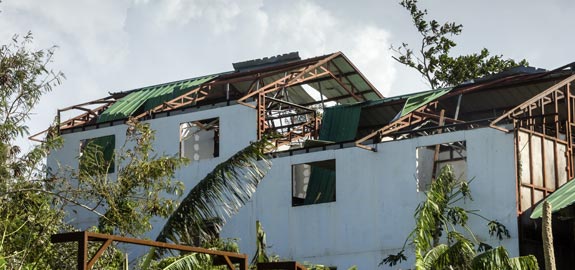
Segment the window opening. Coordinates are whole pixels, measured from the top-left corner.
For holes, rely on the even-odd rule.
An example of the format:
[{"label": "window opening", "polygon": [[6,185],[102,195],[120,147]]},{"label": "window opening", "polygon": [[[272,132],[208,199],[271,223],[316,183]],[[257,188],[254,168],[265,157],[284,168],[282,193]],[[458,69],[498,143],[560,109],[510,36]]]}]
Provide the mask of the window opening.
[{"label": "window opening", "polygon": [[456,141],[458,142],[444,143],[435,145],[420,147],[416,148],[416,168],[417,188],[418,192],[426,190],[431,183],[432,179],[436,177],[444,166],[451,165],[455,176],[461,179],[466,179],[467,164],[466,160],[467,156],[466,151],[466,145],[465,141]]},{"label": "window opening", "polygon": [[212,119],[199,120],[182,123],[180,125],[180,156],[185,157],[192,161],[196,161],[204,159],[219,157],[219,118],[210,118]]},{"label": "window opening", "polygon": [[335,160],[326,160],[316,162],[297,164],[292,166],[292,206],[306,205],[331,202],[336,201],[336,167]]},{"label": "window opening", "polygon": [[115,170],[114,156],[115,144],[115,135],[109,135],[107,136],[98,137],[94,138],[86,139],[80,141],[80,160],[79,158],[80,163],[79,166],[80,170],[97,170],[103,168],[107,168],[107,173],[113,173]]}]

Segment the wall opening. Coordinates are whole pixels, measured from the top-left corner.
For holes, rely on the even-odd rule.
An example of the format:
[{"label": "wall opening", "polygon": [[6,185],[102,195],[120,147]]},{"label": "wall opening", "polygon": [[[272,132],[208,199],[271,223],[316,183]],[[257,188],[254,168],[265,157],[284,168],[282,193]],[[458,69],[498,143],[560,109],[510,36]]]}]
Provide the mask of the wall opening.
[{"label": "wall opening", "polygon": [[313,204],[332,202],[336,200],[336,163],[334,159],[328,160],[298,164],[292,166],[292,206],[308,205]]},{"label": "wall opening", "polygon": [[103,169],[107,170],[107,173],[113,173],[115,170],[114,154],[115,146],[115,135],[109,135],[105,136],[81,140],[80,141],[79,166],[80,170],[98,170]]},{"label": "wall opening", "polygon": [[182,123],[180,125],[180,156],[187,158],[192,161],[195,161],[217,157],[219,156],[219,137],[220,133],[219,126],[219,118],[213,118],[209,119],[199,120]]},{"label": "wall opening", "polygon": [[455,176],[460,179],[466,179],[467,165],[467,160],[466,145],[465,141],[456,141],[458,142],[444,143],[435,145],[420,147],[416,147],[416,170],[417,188],[418,192],[427,190],[432,181],[440,172],[443,167],[447,165],[451,165]]}]

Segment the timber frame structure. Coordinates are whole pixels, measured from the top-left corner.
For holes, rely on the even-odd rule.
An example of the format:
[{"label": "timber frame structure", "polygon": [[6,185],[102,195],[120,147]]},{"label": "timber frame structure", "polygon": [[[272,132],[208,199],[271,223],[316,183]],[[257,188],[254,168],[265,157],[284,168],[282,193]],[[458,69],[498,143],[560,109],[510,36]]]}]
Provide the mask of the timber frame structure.
[{"label": "timber frame structure", "polygon": [[[200,77],[109,94],[109,96],[58,110],[58,120],[65,114],[79,111],[83,113],[58,123],[57,130],[60,134],[122,124],[130,117],[145,120],[169,116],[204,106],[241,104],[255,110],[257,139],[269,134],[276,146],[273,151],[291,150],[316,145],[351,143],[362,149],[377,151],[377,144],[381,142],[482,127],[490,127],[507,133],[515,132],[518,161],[522,157],[519,148],[523,134],[528,134],[529,148],[528,163],[517,164],[517,195],[529,199],[517,201],[517,212],[521,213],[552,192],[566,180],[561,180],[563,170],[567,179],[575,177],[574,137],[575,129],[574,96],[575,62],[550,71],[521,67],[450,88],[440,89],[394,97],[384,98],[342,52],[301,60],[296,52],[267,58],[234,63],[234,71]],[[359,119],[356,127],[345,140],[326,140],[320,135],[329,131],[322,122],[330,113],[330,109],[342,106],[356,106]],[[553,175],[544,173],[540,182],[533,173],[533,162],[543,162],[543,168],[551,168],[548,156],[532,157],[532,137],[552,140],[552,144],[539,146],[543,152],[546,147],[553,147]],[[33,135],[31,139],[38,140],[45,132]],[[345,125],[329,132],[341,132]],[[529,175],[521,175],[521,170],[528,171]]]},{"label": "timber frame structure", "polygon": [[[122,123],[130,116],[140,120],[150,119],[187,109],[223,102],[227,104],[239,103],[257,110],[257,138],[261,139],[264,134],[273,134],[275,146],[297,145],[308,139],[317,139],[321,120],[317,112],[329,105],[348,104],[380,99],[383,97],[375,88],[357,69],[342,52],[337,52],[332,54],[301,60],[296,52],[269,58],[234,63],[235,71],[206,76],[197,84],[190,83],[183,89],[174,88],[174,92],[178,92],[177,96],[163,95],[160,102],[153,106],[148,106],[146,100],[141,103],[145,104],[119,117],[103,117],[111,111],[117,112],[123,100],[133,103],[139,102],[134,96],[139,92],[156,92],[181,82],[177,82],[142,88],[124,92],[113,93],[108,97],[58,110],[58,115],[67,112],[80,110],[84,113],[58,123],[58,132],[73,132],[74,130],[113,125]],[[47,130],[30,136],[31,140],[42,141],[41,137]],[[102,105],[94,108],[88,106]]]},{"label": "timber frame structure", "polygon": [[[85,231],[73,232],[57,234],[51,236],[51,243],[78,242],[77,261],[77,270],[90,270],[94,266],[96,262],[103,254],[108,247],[114,242],[148,246],[151,247],[172,249],[187,252],[201,253],[215,256],[214,265],[226,265],[231,270],[237,269],[244,270],[248,270],[248,258],[246,254],[242,254],[231,252],[221,251],[196,247],[172,244],[161,242],[124,237],[120,236],[97,233]],[[90,258],[88,252],[88,244],[91,242],[100,242],[102,243],[94,255]],[[235,268],[237,264],[239,268]]]},{"label": "timber frame structure", "polygon": [[[468,133],[462,132],[450,136],[446,133],[483,128],[496,132],[502,141],[485,147],[502,146],[514,167],[505,172],[508,177],[514,174],[516,179],[503,179],[514,182],[510,190],[515,191],[515,209],[518,219],[521,254],[529,254],[529,228],[532,224],[524,220],[538,202],[575,177],[575,62],[550,71],[528,67],[520,67],[474,80],[452,87],[384,98],[341,52],[301,60],[297,53],[235,63],[233,71],[113,93],[107,97],[58,110],[58,119],[67,114],[80,112],[80,114],[62,122],[50,130],[65,134],[124,124],[130,117],[143,121],[229,106],[237,106],[220,112],[212,111],[190,117],[198,127],[208,124],[218,131],[214,136],[213,147],[206,143],[202,149],[214,149],[212,157],[219,156],[219,117],[222,116],[222,135],[234,128],[241,129],[246,127],[235,125],[236,109],[241,108],[241,123],[252,121],[248,132],[242,133],[243,139],[274,138],[274,158],[326,150],[356,147],[365,155],[382,156],[387,146],[384,142],[437,135],[437,139],[459,139],[449,142],[418,146],[413,152],[417,161],[418,153],[425,153],[425,162],[429,161],[432,181],[438,164],[445,161],[466,161],[467,146],[477,147],[478,142],[470,143],[460,138]],[[454,158],[439,157],[452,149],[457,150],[464,154]],[[180,131],[180,155],[183,137]],[[34,135],[37,140],[43,133]],[[195,142],[183,141],[193,146]],[[183,125],[175,122],[169,125]]]}]

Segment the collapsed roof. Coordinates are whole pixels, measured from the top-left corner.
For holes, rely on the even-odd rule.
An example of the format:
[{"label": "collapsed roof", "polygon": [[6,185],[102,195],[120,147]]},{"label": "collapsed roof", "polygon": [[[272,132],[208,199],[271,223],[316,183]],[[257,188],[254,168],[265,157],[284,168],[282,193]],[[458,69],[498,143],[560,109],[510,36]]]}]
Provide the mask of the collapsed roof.
[{"label": "collapsed roof", "polygon": [[[559,120],[566,119],[564,94],[555,93],[558,88],[570,86],[575,72],[572,64],[548,71],[526,67],[520,67],[448,88],[437,89],[388,98],[384,98],[343,53],[339,52],[302,60],[297,52],[273,57],[234,63],[232,71],[113,93],[107,97],[58,110],[59,114],[72,111],[83,112],[59,124],[59,131],[64,133],[113,125],[117,122],[123,123],[130,117],[144,120],[217,103],[232,104],[239,103],[257,110],[258,138],[268,133],[279,134],[276,145],[302,146],[302,142],[314,140],[324,143],[352,141],[359,147],[374,150],[369,144],[384,140],[426,135],[435,132],[440,127],[442,132],[484,126],[507,130],[504,125],[515,122],[521,114],[535,122],[545,122],[545,116],[532,118],[535,109],[541,113],[554,111]],[[545,100],[538,105],[524,105],[538,98]],[[558,125],[556,132],[563,132],[566,127]],[[550,104],[549,100],[553,100],[554,108],[545,110]]]}]

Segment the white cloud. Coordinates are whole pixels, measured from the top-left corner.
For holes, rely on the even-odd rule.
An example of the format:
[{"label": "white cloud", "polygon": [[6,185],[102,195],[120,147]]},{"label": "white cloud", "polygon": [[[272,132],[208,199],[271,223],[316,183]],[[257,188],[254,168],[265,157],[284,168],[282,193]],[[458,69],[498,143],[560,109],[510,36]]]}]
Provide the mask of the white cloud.
[{"label": "white cloud", "polygon": [[395,70],[392,64],[389,49],[389,32],[374,25],[357,24],[353,22],[338,19],[327,9],[311,1],[299,1],[291,3],[291,9],[277,9],[269,15],[271,23],[268,30],[269,35],[267,39],[273,41],[274,47],[280,49],[284,47],[286,51],[293,50],[298,50],[309,57],[340,51],[347,55],[350,59],[384,95],[388,94],[395,75]]},{"label": "white cloud", "polygon": [[321,3],[310,1],[291,1],[287,2],[255,0],[234,1],[230,0],[175,0],[171,1],[125,0],[121,1],[69,0],[46,0],[40,5],[34,0],[8,0],[0,5],[0,36],[5,39],[15,33],[24,33],[28,30],[35,32],[35,44],[44,49],[56,43],[59,47],[52,68],[66,72],[68,79],[43,99],[34,116],[30,129],[34,132],[45,128],[54,116],[56,109],[106,96],[108,91],[121,91],[152,84],[230,70],[232,62],[264,57],[298,50],[304,58],[340,51],[344,52],[379,89],[386,93],[394,73],[393,68],[388,65],[389,59],[387,53],[389,35],[387,31],[374,25],[359,24],[336,16]]}]

